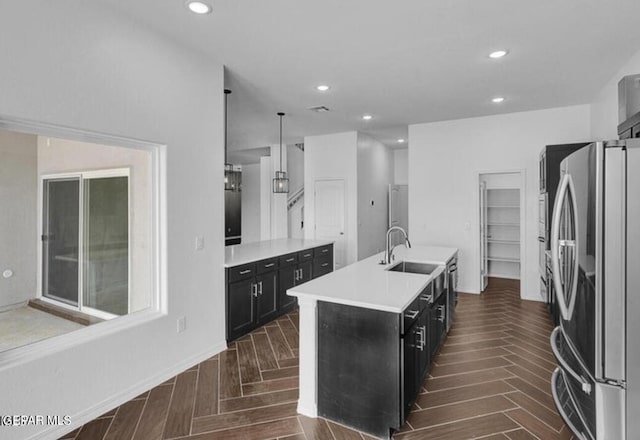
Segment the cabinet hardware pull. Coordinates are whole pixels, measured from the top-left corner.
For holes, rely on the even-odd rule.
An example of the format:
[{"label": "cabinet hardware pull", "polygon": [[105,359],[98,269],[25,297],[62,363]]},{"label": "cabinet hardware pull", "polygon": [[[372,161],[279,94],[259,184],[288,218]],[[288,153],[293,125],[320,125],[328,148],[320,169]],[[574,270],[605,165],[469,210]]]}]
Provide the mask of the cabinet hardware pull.
[{"label": "cabinet hardware pull", "polygon": [[422,326],[418,328],[419,341],[418,342],[418,348],[423,352],[426,345],[426,326]]},{"label": "cabinet hardware pull", "polygon": [[294,280],[297,281],[299,280],[299,273],[297,268],[294,272],[295,276],[294,274]]},{"label": "cabinet hardware pull", "polygon": [[291,259],[286,259],[286,262],[291,262],[295,260],[295,258],[289,258]]},{"label": "cabinet hardware pull", "polygon": [[252,283],[251,286],[253,296],[256,297],[258,296],[258,288],[257,284]]},{"label": "cabinet hardware pull", "polygon": [[261,295],[263,294],[263,282],[261,281],[259,282],[258,283],[258,294]]},{"label": "cabinet hardware pull", "polygon": [[249,269],[241,271],[240,270],[240,275],[244,275],[249,273],[252,271]]},{"label": "cabinet hardware pull", "polygon": [[274,266],[275,264],[276,263],[272,263],[264,265],[265,268],[269,268]]},{"label": "cabinet hardware pull", "polygon": [[328,251],[328,249],[324,249],[323,248],[322,253],[327,253]]},{"label": "cabinet hardware pull", "polygon": [[420,300],[430,302],[432,301],[432,295],[421,295],[420,298]]},{"label": "cabinet hardware pull", "polygon": [[446,313],[444,304],[437,307],[440,313],[441,311],[441,316],[437,318],[440,322],[444,322],[445,321]]},{"label": "cabinet hardware pull", "polygon": [[321,264],[321,267],[326,267],[330,264],[328,263],[325,263]]},{"label": "cabinet hardware pull", "polygon": [[405,317],[409,318],[410,319],[414,319],[418,316],[419,312],[420,311],[413,310],[411,310],[405,313]]},{"label": "cabinet hardware pull", "polygon": [[301,268],[300,267],[299,272],[300,272],[299,279],[302,280],[304,276],[303,273],[303,269]]},{"label": "cabinet hardware pull", "polygon": [[311,256],[310,252],[309,254],[304,254],[303,257],[306,258]]}]

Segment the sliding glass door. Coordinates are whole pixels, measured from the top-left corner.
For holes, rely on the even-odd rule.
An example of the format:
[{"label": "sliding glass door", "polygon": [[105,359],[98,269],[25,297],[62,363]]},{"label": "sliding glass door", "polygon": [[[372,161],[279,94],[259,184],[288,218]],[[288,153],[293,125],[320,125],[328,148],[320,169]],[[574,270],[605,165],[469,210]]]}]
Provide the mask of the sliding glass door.
[{"label": "sliding glass door", "polygon": [[106,171],[81,173],[78,177],[44,178],[43,241],[43,295],[47,298],[62,302],[84,312],[106,318],[127,314],[129,310],[129,258],[130,254],[129,225],[129,179],[127,170]]},{"label": "sliding glass door", "polygon": [[43,295],[70,305],[77,306],[79,299],[79,224],[79,210],[80,178],[76,178],[44,180],[44,204],[43,209],[44,219],[42,239],[43,245]]},{"label": "sliding glass door", "polygon": [[128,313],[129,303],[129,220],[128,177],[109,177],[84,179],[84,249],[83,306],[88,307],[115,315],[124,315]]}]

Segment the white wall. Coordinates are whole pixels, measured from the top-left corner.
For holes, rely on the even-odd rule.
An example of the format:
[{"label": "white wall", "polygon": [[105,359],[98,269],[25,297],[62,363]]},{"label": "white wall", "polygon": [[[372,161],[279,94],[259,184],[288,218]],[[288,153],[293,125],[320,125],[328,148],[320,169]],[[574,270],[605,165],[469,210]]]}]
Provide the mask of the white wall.
[{"label": "white wall", "polygon": [[[131,228],[130,239],[131,257],[130,312],[146,309],[151,304],[152,282],[150,275],[152,271],[152,200],[151,154],[145,151],[46,137],[38,136],[38,178],[51,174],[122,168],[130,168],[130,222]],[[41,224],[42,185],[38,183],[38,220]],[[42,270],[40,265],[38,271],[39,277]],[[41,262],[41,252],[37,260]]]},{"label": "white wall", "polygon": [[[271,168],[269,184],[270,201],[271,225],[270,239],[288,238],[288,225],[287,202],[289,193],[273,193],[273,181],[276,171],[287,171],[287,149],[284,145],[281,152],[279,144],[278,146],[271,146]],[[282,153],[282,165],[280,165],[280,156]]]},{"label": "white wall", "polygon": [[624,76],[640,73],[640,51],[639,51],[627,61],[606,84],[597,95],[591,106],[591,138],[594,140],[609,140],[618,138],[617,127],[619,125],[618,116],[618,83]]},{"label": "white wall", "polygon": [[13,276],[9,278],[0,277],[0,311],[25,302],[37,296],[36,280],[37,262],[36,252],[37,240],[36,206],[37,194],[37,136],[0,130],[0,273],[9,270],[13,271]]},{"label": "white wall", "polygon": [[538,156],[544,145],[588,140],[590,133],[590,109],[588,105],[543,110],[414,125],[409,126],[409,227],[413,243],[452,246],[459,248],[460,291],[478,293],[480,288],[479,236],[478,223],[478,172],[496,170],[526,170],[524,215],[526,220],[525,237],[525,258],[522,269],[525,285],[521,294],[523,298],[539,300],[538,248],[537,240]]},{"label": "white wall", "polygon": [[242,183],[241,206],[241,222],[242,243],[247,243],[260,241],[260,210],[261,206],[260,199],[260,164],[242,165]]},{"label": "white wall", "polygon": [[388,194],[389,184],[393,183],[394,167],[394,155],[391,149],[370,136],[358,132],[357,141],[357,182],[358,244],[358,260],[366,258],[385,249],[386,241],[386,232],[388,228]]},{"label": "white wall", "polygon": [[[304,151],[294,145],[289,145],[287,148],[287,170],[290,181],[290,189],[289,198],[299,190],[304,188]],[[295,205],[288,210],[288,238],[304,238],[304,229],[301,227],[303,222],[303,209],[305,200],[304,195]]]},{"label": "white wall", "polygon": [[326,135],[305,137],[305,158],[304,165],[305,187],[305,238],[310,239],[315,238],[315,213],[314,208],[315,198],[313,189],[317,180],[340,179],[345,180],[345,202],[346,206],[345,217],[346,265],[357,261],[358,238],[357,217],[357,131]]},{"label": "white wall", "polygon": [[272,167],[271,158],[267,156],[260,158],[260,240],[267,240],[271,239],[271,204],[272,182],[273,177],[272,172]]},{"label": "white wall", "polygon": [[287,154],[286,158],[287,162],[286,168],[290,182],[290,194],[292,194],[304,187],[304,152],[295,145],[288,145],[286,148]]},{"label": "white wall", "polygon": [[393,149],[394,163],[394,183],[400,185],[408,184],[409,179],[408,172],[409,167],[408,162],[409,151],[407,147],[402,149]]},{"label": "white wall", "polygon": [[[40,344],[32,355],[16,364],[0,366],[0,414],[68,414],[73,422],[67,431],[101,414],[107,407],[119,404],[184,368],[217,352],[225,346],[224,315],[223,106],[223,67],[147,30],[144,26],[120,17],[95,2],[34,0],[26,2],[4,2],[0,16],[0,56],[11,61],[0,70],[0,115],[167,144],[167,225],[168,282],[167,314],[138,326],[125,327],[85,343],[75,337],[83,332],[90,333],[101,324],[69,334],[73,347],[61,349],[51,345],[53,339]],[[32,426],[17,428],[2,426],[0,438],[58,438],[62,432],[54,427]],[[186,332],[176,334],[176,319],[181,316],[188,318]],[[196,234],[205,237],[206,249],[197,253],[194,248]]]}]

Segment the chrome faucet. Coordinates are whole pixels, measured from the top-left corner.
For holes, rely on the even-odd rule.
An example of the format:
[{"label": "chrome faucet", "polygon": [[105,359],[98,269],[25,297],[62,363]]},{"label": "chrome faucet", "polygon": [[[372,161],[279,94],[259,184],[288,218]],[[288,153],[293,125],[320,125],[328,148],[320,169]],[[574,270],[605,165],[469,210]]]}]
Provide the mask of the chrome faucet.
[{"label": "chrome faucet", "polygon": [[406,231],[402,228],[398,226],[393,226],[388,229],[386,236],[386,242],[385,259],[380,264],[389,264],[392,262],[394,246],[392,248],[390,245],[390,234],[395,230],[401,231],[404,236],[405,241],[405,245],[407,248],[411,248],[411,244],[408,238]]}]

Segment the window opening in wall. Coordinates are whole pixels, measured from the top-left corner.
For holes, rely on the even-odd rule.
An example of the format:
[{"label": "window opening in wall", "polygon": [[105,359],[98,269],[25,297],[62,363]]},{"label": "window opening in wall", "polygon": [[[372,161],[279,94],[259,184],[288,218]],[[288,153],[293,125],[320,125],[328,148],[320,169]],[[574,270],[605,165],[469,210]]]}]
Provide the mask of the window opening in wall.
[{"label": "window opening in wall", "polygon": [[[143,311],[160,311],[164,284],[161,274],[164,224],[162,204],[164,187],[161,183],[163,146],[145,142],[19,121],[0,120],[0,276],[0,354],[11,350],[87,327]],[[103,326],[107,330],[119,325],[115,323]],[[0,360],[10,360],[13,356],[0,356]],[[140,314],[140,319],[147,319],[152,315]]]}]

